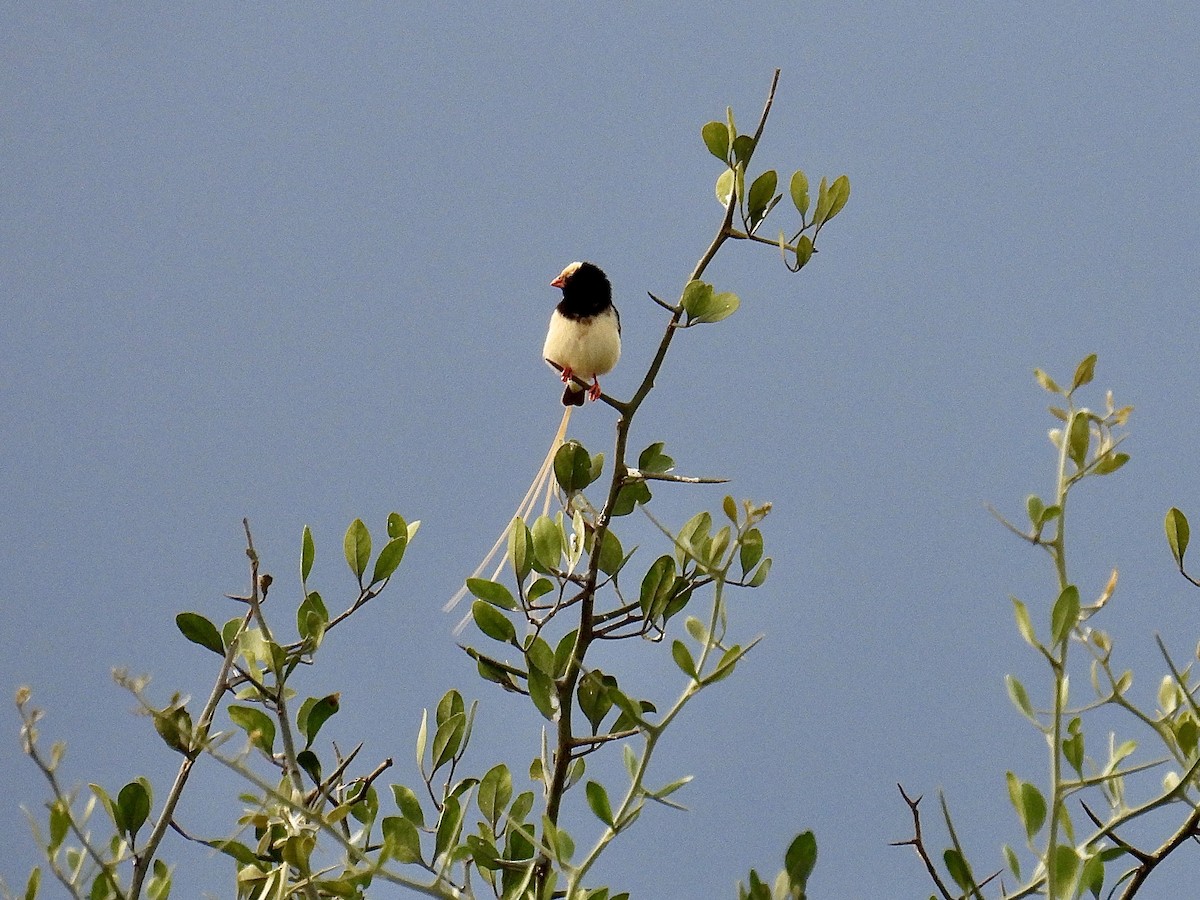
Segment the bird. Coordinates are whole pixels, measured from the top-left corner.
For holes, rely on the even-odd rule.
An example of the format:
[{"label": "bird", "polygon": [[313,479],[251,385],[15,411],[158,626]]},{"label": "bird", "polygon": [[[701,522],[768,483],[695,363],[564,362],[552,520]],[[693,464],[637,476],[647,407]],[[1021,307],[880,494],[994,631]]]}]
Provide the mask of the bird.
[{"label": "bird", "polygon": [[[612,371],[619,359],[621,350],[621,331],[619,314],[612,302],[611,285],[605,273],[595,264],[588,262],[572,262],[549,284],[562,290],[562,298],[552,313],[543,349],[543,358],[561,371],[561,379],[565,385],[562,401],[564,406],[582,406],[586,397],[595,402],[602,395],[598,377]],[[575,378],[592,383],[588,388],[577,384]]]},{"label": "bird", "polygon": [[[601,397],[599,377],[612,371],[619,359],[621,350],[621,331],[619,314],[612,302],[612,289],[606,274],[595,263],[576,261],[567,266],[549,284],[562,290],[562,298],[552,312],[543,351],[545,361],[560,372],[565,388],[562,396],[563,416],[548,452],[517,510],[514,518],[501,532],[492,548],[472,574],[471,579],[479,577],[503,547],[514,524],[531,516],[542,498],[542,515],[547,515],[556,484],[551,476],[555,456],[564,441],[572,410],[589,399],[595,401]],[[445,611],[452,610],[468,591],[465,585],[444,606]],[[500,576],[508,556],[506,551],[493,572],[491,581]],[[469,613],[454,630],[457,634],[471,618]],[[576,380],[592,383],[581,386]]]}]

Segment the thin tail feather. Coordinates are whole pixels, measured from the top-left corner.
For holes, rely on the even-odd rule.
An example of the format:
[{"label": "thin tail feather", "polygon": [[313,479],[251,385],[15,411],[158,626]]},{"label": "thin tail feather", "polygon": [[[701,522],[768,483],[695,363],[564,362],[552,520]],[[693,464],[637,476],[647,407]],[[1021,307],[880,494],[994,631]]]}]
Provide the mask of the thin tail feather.
[{"label": "thin tail feather", "polygon": [[[549,477],[552,470],[554,457],[564,440],[573,406],[565,406],[563,417],[546,456],[538,470],[533,481],[519,505],[515,514],[516,518],[526,519],[537,505],[538,499],[544,489],[543,515],[548,515],[551,498],[553,494],[553,480]],[[477,578],[483,573],[501,548],[505,547],[512,524],[511,518],[508,523],[501,531],[495,543],[469,578]],[[468,590],[465,583],[444,606],[443,611],[447,612],[453,609],[466,594]],[[492,576],[492,580],[496,580],[501,573],[508,556],[506,548]],[[465,619],[456,629],[456,634],[465,623]]]}]

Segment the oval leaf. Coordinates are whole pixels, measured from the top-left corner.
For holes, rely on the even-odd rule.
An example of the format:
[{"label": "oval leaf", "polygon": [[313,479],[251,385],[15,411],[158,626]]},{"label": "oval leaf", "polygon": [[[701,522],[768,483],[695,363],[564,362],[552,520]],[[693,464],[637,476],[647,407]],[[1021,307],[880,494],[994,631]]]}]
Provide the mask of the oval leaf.
[{"label": "oval leaf", "polygon": [[704,125],[701,132],[704,143],[711,154],[723,162],[727,162],[729,153],[729,129],[724,123],[713,121]]},{"label": "oval leaf", "polygon": [[176,624],[180,631],[188,640],[201,646],[221,656],[225,655],[225,648],[220,636],[214,624],[198,613],[185,612],[176,615]]},{"label": "oval leaf", "polygon": [[392,539],[385,546],[377,558],[371,581],[372,585],[377,584],[391,577],[398,567],[404,555],[407,543],[407,533],[402,536]]},{"label": "oval leaf", "polygon": [[303,583],[309,577],[315,557],[315,545],[310,528],[306,525],[303,530],[302,541],[301,576]]},{"label": "oval leaf", "polygon": [[807,214],[810,202],[808,190],[808,179],[803,171],[797,170],[792,176],[789,187],[790,196],[795,207],[802,217]]},{"label": "oval leaf", "polygon": [[147,819],[150,811],[150,799],[145,787],[140,783],[135,781],[127,784],[119,792],[116,804],[125,833],[130,836],[131,841]]},{"label": "oval leaf", "polygon": [[589,780],[584,787],[588,804],[590,808],[600,821],[611,828],[614,828],[614,820],[610,802],[605,789],[599,782]]},{"label": "oval leaf", "polygon": [[1165,529],[1169,547],[1178,566],[1182,570],[1184,557],[1188,546],[1190,535],[1190,528],[1185,514],[1177,508],[1172,507],[1165,516]]},{"label": "oval leaf", "polygon": [[273,754],[273,743],[275,735],[275,724],[267,715],[260,710],[250,707],[233,705],[227,711],[232,722],[246,732],[251,742],[269,756]]},{"label": "oval leaf", "polygon": [[500,642],[516,644],[516,632],[515,625],[496,607],[482,600],[474,600],[471,611],[475,623],[482,633],[491,638]]},{"label": "oval leaf", "polygon": [[356,518],[349,527],[344,538],[344,549],[346,561],[352,571],[360,581],[366,570],[371,551],[371,541],[368,529],[361,519]]}]

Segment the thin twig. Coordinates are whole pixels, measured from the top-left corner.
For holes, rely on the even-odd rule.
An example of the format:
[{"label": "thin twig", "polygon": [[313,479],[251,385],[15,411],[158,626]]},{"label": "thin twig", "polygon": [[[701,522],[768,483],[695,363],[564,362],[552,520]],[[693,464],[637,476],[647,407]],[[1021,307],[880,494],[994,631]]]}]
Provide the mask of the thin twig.
[{"label": "thin twig", "polygon": [[718,477],[706,477],[677,475],[669,473],[645,472],[635,468],[627,468],[627,479],[631,482],[652,480],[659,481],[692,484],[719,484],[728,483],[730,479]]},{"label": "thin twig", "polygon": [[673,313],[677,311],[678,307],[660,299],[656,295],[651,292],[647,292],[650,298],[661,307],[669,312]]},{"label": "thin twig", "polygon": [[909,797],[902,785],[896,784],[905,802],[909,807],[913,821],[914,837],[904,841],[891,842],[890,846],[912,846],[924,864],[928,873],[940,892],[944,900],[953,900],[954,895],[950,892],[940,876],[924,845],[920,818],[919,805],[923,798],[919,796],[915,800]]}]

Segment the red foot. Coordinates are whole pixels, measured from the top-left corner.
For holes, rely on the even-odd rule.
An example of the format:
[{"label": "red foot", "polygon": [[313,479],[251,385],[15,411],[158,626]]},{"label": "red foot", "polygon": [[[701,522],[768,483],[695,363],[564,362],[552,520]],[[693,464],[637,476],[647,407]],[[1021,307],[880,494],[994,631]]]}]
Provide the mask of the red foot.
[{"label": "red foot", "polygon": [[597,378],[594,376],[592,385],[588,389],[588,396],[590,400],[595,401],[599,399],[602,393],[600,385]]},{"label": "red foot", "polygon": [[561,381],[564,383],[570,383],[574,376],[573,371],[568,367],[563,367],[561,371]]}]

